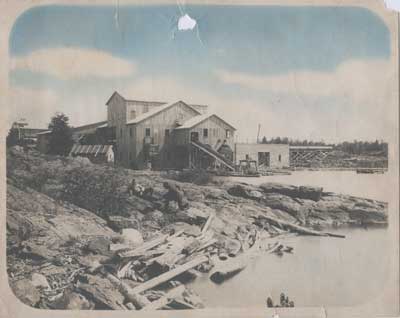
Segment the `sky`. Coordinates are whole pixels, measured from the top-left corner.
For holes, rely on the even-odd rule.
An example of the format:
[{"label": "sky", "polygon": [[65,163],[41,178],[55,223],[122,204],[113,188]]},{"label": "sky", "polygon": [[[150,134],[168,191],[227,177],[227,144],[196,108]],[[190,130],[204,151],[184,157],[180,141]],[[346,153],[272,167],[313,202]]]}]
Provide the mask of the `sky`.
[{"label": "sky", "polygon": [[[386,139],[393,134],[393,120],[385,109],[392,93],[387,84],[392,73],[390,32],[382,19],[371,11],[360,7],[256,6],[209,6],[203,5],[121,6],[40,6],[26,11],[16,20],[9,37],[11,108],[9,122],[26,117],[31,127],[44,128],[57,110],[67,114],[73,126],[106,120],[106,102],[113,92],[117,91],[127,99],[152,100],[171,102],[181,100],[191,103],[210,105],[210,111],[220,115],[237,128],[238,141],[255,141],[259,123],[262,137],[286,136],[297,139],[324,140],[328,142],[359,139],[364,140]],[[178,30],[179,17],[186,13],[197,22],[192,30]]]}]

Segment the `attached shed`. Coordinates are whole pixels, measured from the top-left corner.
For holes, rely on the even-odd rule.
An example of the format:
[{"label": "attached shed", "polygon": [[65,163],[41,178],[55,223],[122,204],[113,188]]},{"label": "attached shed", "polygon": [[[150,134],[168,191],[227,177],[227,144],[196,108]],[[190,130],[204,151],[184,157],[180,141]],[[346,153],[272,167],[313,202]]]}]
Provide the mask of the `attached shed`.
[{"label": "attached shed", "polygon": [[36,143],[36,147],[39,152],[46,154],[48,151],[48,147],[51,134],[51,131],[47,130],[36,134],[36,138],[37,142]]},{"label": "attached shed", "polygon": [[114,153],[112,145],[81,145],[77,144],[71,149],[70,156],[75,157],[79,156],[80,157],[84,157],[88,158],[91,162],[96,163],[114,163]]},{"label": "attached shed", "polygon": [[250,143],[235,143],[235,162],[238,166],[241,160],[255,160],[259,168],[259,169],[278,168],[284,168],[290,166],[289,157],[289,145],[285,144],[272,144]]},{"label": "attached shed", "polygon": [[220,166],[233,170],[234,148],[234,134],[236,129],[231,125],[215,114],[205,114],[191,118],[174,130],[174,142],[177,147],[185,147],[189,150],[188,165],[189,168],[208,168],[213,165],[216,168]]}]

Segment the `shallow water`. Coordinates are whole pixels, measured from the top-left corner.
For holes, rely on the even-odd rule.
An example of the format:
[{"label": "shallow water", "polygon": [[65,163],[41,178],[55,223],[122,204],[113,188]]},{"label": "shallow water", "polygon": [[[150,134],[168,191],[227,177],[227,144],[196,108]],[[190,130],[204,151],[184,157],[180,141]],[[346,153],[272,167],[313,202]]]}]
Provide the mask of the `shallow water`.
[{"label": "shallow water", "polygon": [[277,301],[281,292],[285,292],[295,302],[296,306],[348,306],[361,304],[372,299],[382,289],[382,285],[387,283],[389,271],[389,264],[387,260],[388,231],[384,229],[343,229],[339,232],[346,235],[346,239],[299,236],[290,237],[281,242],[295,248],[292,254],[285,253],[282,257],[266,253],[251,262],[246,269],[236,276],[220,285],[216,285],[210,282],[207,276],[202,277],[195,282],[193,286],[209,307],[230,307],[259,306],[264,304],[267,297],[271,295],[273,300]]},{"label": "shallow water", "polygon": [[[220,285],[216,285],[210,281],[206,275],[197,279],[191,287],[201,296],[207,307],[253,307],[265,306],[266,298],[270,295],[276,303],[281,292],[285,292],[297,306],[323,306],[327,307],[362,306],[371,303],[374,312],[390,314],[397,311],[398,259],[396,253],[398,243],[393,241],[393,225],[389,228],[342,228],[335,231],[346,235],[346,239],[303,236],[292,236],[281,242],[294,247],[293,254],[285,254],[281,257],[269,254],[264,254],[249,263],[248,267],[238,275]],[[232,178],[232,180],[254,184],[260,184],[264,182],[277,182],[295,185],[307,185],[322,186],[327,191],[346,194],[389,202],[391,198],[396,197],[392,188],[388,187],[388,174],[357,174],[351,171],[340,172],[334,171],[298,171],[289,176],[272,176],[256,178]]]}]

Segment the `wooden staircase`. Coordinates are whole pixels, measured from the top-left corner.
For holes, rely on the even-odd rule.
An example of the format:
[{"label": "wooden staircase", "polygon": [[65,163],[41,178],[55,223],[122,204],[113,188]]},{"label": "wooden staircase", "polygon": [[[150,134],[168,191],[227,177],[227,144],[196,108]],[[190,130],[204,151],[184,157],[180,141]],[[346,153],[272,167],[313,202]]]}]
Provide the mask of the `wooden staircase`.
[{"label": "wooden staircase", "polygon": [[228,160],[223,156],[212,148],[205,145],[199,142],[193,141],[192,140],[191,145],[209,156],[213,158],[220,163],[230,170],[235,172],[235,169],[233,163]]}]

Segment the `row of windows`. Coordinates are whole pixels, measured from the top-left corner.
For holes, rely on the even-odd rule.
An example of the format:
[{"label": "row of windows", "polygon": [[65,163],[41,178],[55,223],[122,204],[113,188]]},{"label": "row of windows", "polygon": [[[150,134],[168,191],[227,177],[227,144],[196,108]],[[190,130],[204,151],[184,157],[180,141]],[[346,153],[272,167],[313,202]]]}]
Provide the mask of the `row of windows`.
[{"label": "row of windows", "polygon": [[[246,160],[250,160],[250,155],[248,154],[245,155]],[[282,160],[281,154],[279,154],[278,157],[278,161],[281,162]]]},{"label": "row of windows", "polygon": [[[219,137],[219,129],[215,128],[212,128],[210,129],[214,137]],[[209,134],[209,129],[205,128],[203,130],[203,136],[204,138],[208,138]],[[146,137],[150,137],[151,135],[151,128],[145,128],[145,135]],[[231,136],[231,132],[230,130],[226,130],[225,132],[225,136],[226,138],[230,138]],[[165,137],[169,137],[170,135],[170,131],[171,130],[167,129],[165,131]],[[131,138],[133,135],[133,130],[131,126],[129,129],[129,134]],[[120,130],[120,137],[122,138],[123,131],[121,127]]]}]

